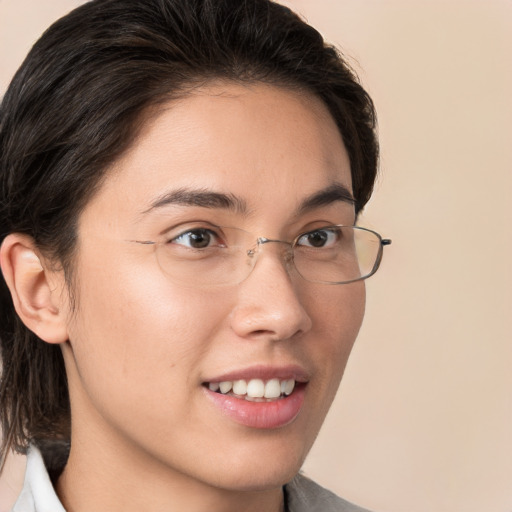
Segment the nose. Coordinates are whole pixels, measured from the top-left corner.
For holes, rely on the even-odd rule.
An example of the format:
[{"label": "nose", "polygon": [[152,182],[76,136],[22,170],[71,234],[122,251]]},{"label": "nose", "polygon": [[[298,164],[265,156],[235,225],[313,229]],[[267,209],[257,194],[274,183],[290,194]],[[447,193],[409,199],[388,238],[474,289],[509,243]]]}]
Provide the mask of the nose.
[{"label": "nose", "polygon": [[251,274],[238,286],[237,302],[231,314],[230,320],[232,328],[238,336],[248,339],[266,338],[276,341],[294,338],[310,330],[312,325],[312,321],[303,303],[306,296],[307,283],[300,278],[292,280],[285,266],[285,261],[282,256],[274,251],[263,251],[267,254],[260,254]]}]

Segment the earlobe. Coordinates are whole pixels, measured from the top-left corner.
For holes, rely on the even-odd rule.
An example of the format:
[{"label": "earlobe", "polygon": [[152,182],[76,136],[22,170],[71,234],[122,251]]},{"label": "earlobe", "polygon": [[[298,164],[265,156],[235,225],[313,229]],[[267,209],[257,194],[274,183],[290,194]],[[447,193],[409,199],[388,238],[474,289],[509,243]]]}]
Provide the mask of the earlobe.
[{"label": "earlobe", "polygon": [[68,338],[65,317],[59,306],[59,291],[55,289],[51,276],[52,272],[46,268],[36,248],[33,239],[26,235],[15,233],[7,236],[3,242],[0,251],[0,261],[3,274],[10,291],[16,311],[24,324],[40,338],[49,343],[56,344],[65,342]]}]

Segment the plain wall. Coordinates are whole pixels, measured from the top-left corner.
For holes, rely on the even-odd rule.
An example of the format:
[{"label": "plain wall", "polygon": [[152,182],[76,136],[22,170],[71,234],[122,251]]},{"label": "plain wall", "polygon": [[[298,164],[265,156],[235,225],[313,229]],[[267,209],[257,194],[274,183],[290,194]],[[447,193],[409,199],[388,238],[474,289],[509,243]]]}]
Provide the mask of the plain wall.
[{"label": "plain wall", "polygon": [[[305,472],[342,496],[378,512],[510,512],[512,508],[512,218],[511,194],[512,190],[512,1],[508,0],[284,0],[348,55],[374,99],[378,110],[382,150],[381,177],[361,224],[374,228],[394,242],[386,251],[381,271],[369,280],[366,320],[348,366],[341,390],[316,444],[305,465]],[[81,2],[69,0],[0,0],[0,95],[32,43],[49,23]],[[13,496],[21,481],[22,460],[0,480],[0,497]]]}]

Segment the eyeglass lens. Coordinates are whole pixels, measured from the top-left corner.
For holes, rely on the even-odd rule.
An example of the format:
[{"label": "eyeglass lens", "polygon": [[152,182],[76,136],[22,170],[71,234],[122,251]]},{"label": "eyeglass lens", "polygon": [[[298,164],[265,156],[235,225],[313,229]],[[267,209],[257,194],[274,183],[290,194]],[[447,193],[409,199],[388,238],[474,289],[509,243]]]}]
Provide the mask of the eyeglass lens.
[{"label": "eyeglass lens", "polygon": [[260,238],[242,229],[227,227],[209,226],[191,229],[170,241],[157,244],[157,257],[163,271],[175,281],[192,286],[210,286],[240,283],[248,277],[266,246],[270,244],[278,244],[283,262],[290,274],[295,271],[307,281],[331,284],[341,284],[367,278],[377,270],[381,258],[383,241],[377,233],[363,228],[348,226],[327,226],[312,230],[299,236],[292,242]]}]

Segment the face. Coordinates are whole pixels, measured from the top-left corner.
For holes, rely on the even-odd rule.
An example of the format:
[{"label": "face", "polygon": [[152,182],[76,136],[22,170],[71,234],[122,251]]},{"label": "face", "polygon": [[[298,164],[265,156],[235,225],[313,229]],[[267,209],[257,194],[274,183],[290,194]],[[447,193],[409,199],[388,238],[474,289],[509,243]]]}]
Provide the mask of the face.
[{"label": "face", "polygon": [[[338,190],[351,190],[350,162],[337,129],[325,106],[315,97],[265,85],[216,84],[170,104],[147,123],[134,146],[118,161],[80,217],[75,276],[77,308],[68,318],[69,341],[63,348],[69,380],[73,420],[73,447],[95,443],[108,459],[110,451],[118,461],[135,461],[141,467],[227,490],[258,490],[284,484],[298,471],[316,436],[333,399],[363,317],[364,285],[360,282],[343,285],[327,285],[304,281],[282,258],[279,244],[263,244],[251,274],[235,285],[209,286],[206,277],[188,284],[163,272],[157,252],[166,248],[132,241],[172,241],[185,251],[191,236],[175,237],[190,227],[232,226],[264,237],[289,241],[320,224],[354,224],[354,207]],[[267,384],[271,396],[281,384],[286,392],[275,398],[252,400],[238,388],[223,395],[217,387],[243,380],[255,389]]]}]

